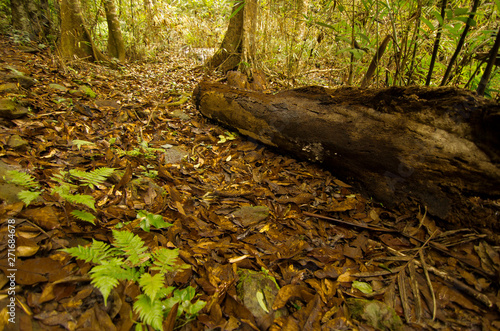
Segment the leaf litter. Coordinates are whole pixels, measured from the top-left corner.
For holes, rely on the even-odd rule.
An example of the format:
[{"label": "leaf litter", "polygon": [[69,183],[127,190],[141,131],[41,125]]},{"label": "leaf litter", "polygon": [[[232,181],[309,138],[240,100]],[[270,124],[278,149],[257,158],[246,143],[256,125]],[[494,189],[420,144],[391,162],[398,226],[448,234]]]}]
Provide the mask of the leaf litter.
[{"label": "leaf litter", "polygon": [[[161,247],[178,248],[182,263],[191,266],[170,275],[167,286],[196,287],[197,298],[208,302],[194,321],[185,324],[173,318],[178,307],[163,321],[165,329],[194,330],[496,330],[500,328],[498,278],[500,265],[499,248],[484,241],[483,236],[471,229],[445,230],[423,211],[405,205],[392,211],[361,195],[347,183],[312,164],[295,160],[213,124],[199,114],[189,100],[189,94],[206,73],[183,54],[170,54],[155,63],[131,63],[112,69],[81,62],[64,65],[47,50],[32,54],[21,51],[2,38],[0,68],[1,98],[11,100],[28,109],[26,116],[1,119],[0,175],[12,169],[20,169],[33,176],[44,189],[41,195],[27,206],[10,193],[12,185],[1,181],[0,302],[0,328],[7,330],[131,330],[138,317],[131,304],[140,292],[137,284],[121,283],[111,291],[106,307],[99,291],[92,286],[88,274],[93,264],[73,259],[60,249],[89,244],[94,239],[110,243],[113,228],[122,227],[138,235],[152,251]],[[91,195],[95,202],[95,225],[76,219],[69,206],[50,193],[51,178],[62,171],[89,172],[103,167],[117,169],[109,179],[94,187],[81,187],[81,193]],[[9,218],[16,221],[16,325],[8,324],[8,224]],[[141,210],[161,216],[173,226],[157,229],[149,226],[158,220],[136,216]],[[24,87],[7,81],[14,69],[20,72],[32,82]],[[15,134],[23,140],[18,143],[9,143]]]}]

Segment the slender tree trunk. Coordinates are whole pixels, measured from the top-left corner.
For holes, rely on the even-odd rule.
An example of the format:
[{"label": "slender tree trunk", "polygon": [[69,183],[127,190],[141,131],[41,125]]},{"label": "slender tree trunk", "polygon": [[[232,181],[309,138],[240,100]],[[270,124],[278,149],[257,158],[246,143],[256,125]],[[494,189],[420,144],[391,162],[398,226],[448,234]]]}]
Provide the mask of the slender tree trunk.
[{"label": "slender tree trunk", "polygon": [[388,44],[391,39],[391,35],[387,35],[382,42],[379,47],[370,64],[366,74],[361,83],[361,88],[363,88],[367,87],[375,71],[378,66],[380,59],[384,53],[386,48]]},{"label": "slender tree trunk", "polygon": [[500,47],[500,27],[496,37],[495,42],[491,50],[486,68],[484,73],[481,79],[477,89],[477,93],[480,95],[484,95],[485,90],[491,74],[491,72],[496,61],[498,52]]},{"label": "slender tree trunk", "polygon": [[248,73],[250,67],[254,64],[255,50],[255,36],[256,24],[257,0],[247,0],[245,1],[235,1],[233,7],[230,22],[224,38],[220,48],[208,62],[207,65],[212,68],[218,68],[224,72],[232,70],[240,66],[240,70]]},{"label": "slender tree trunk", "polygon": [[410,64],[409,72],[406,85],[411,85],[413,73],[414,73],[415,61],[418,45],[420,24],[421,20],[422,8],[422,4],[421,0],[418,0],[417,5],[417,10],[414,30],[411,45],[413,45],[413,49]]},{"label": "slender tree trunk", "polygon": [[104,4],[108,26],[108,50],[109,56],[116,58],[120,61],[125,61],[125,48],[119,21],[116,13],[116,9],[113,0],[104,0]]},{"label": "slender tree trunk", "polygon": [[304,38],[305,32],[305,26],[306,28],[304,16],[307,16],[309,3],[309,0],[296,0],[296,11],[295,24],[296,40],[301,40]]},{"label": "slender tree trunk", "polygon": [[[444,24],[439,23],[438,29],[435,40],[429,68],[429,70],[426,81],[425,85],[429,87],[432,76],[433,69],[437,55],[439,47],[442,30],[442,25]],[[445,11],[447,4],[447,0],[442,0],[441,11],[441,17],[444,21],[445,15]]]},{"label": "slender tree trunk", "polygon": [[467,35],[471,25],[471,21],[474,19],[475,13],[479,5],[480,1],[481,0],[474,0],[472,9],[466,24],[463,32],[461,36],[456,49],[450,60],[449,64],[444,75],[440,85],[442,86],[446,85],[449,79],[450,74],[454,64],[465,42],[465,39]]}]

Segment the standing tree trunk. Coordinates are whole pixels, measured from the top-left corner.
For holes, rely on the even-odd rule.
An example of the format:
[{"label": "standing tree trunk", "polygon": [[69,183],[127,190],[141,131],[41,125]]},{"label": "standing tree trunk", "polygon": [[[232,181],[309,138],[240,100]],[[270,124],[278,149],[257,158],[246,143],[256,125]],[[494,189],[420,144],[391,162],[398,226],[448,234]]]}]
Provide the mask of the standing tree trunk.
[{"label": "standing tree trunk", "polygon": [[497,33],[496,39],[494,44],[490,52],[489,59],[484,73],[481,79],[477,89],[477,93],[482,96],[484,93],[491,74],[492,69],[496,61],[498,52],[500,47],[500,27]]},{"label": "standing tree trunk", "polygon": [[40,1],[40,3],[37,3],[31,0],[11,0],[12,24],[15,29],[25,32],[30,39],[35,40],[40,40],[46,38],[51,32],[52,25],[49,18],[51,17],[47,0]]},{"label": "standing tree trunk", "polygon": [[255,50],[255,38],[256,24],[257,0],[247,0],[243,2],[239,1],[235,1],[232,12],[228,28],[220,48],[208,62],[207,65],[212,68],[219,68],[221,71],[226,72],[235,69],[239,66],[241,71],[248,73],[248,69],[254,64]]},{"label": "standing tree trunk", "polygon": [[75,58],[86,59],[92,61],[105,61],[107,60],[99,51],[95,46],[93,42],[89,30],[85,27],[81,11],[80,0],[62,0],[61,5],[61,28],[60,51],[63,57],[68,58],[77,57]]},{"label": "standing tree trunk", "polygon": [[113,0],[104,0],[104,5],[108,27],[108,52],[109,56],[116,58],[120,61],[125,61],[125,48],[119,21],[116,13],[116,9]]},{"label": "standing tree trunk", "polygon": [[455,51],[451,58],[445,73],[440,85],[443,86],[447,84],[449,79],[450,74],[456,60],[465,42],[465,39],[471,26],[472,21],[474,18],[477,9],[479,5],[480,0],[473,0],[473,6],[463,32],[458,43]]},{"label": "standing tree trunk", "polygon": [[[438,29],[435,40],[430,63],[428,75],[427,76],[425,85],[429,87],[431,79],[432,78],[432,74],[439,47],[441,36],[443,23],[442,25],[439,21]],[[442,0],[441,13],[441,17],[444,24],[445,12],[447,4],[447,0]]]},{"label": "standing tree trunk", "polygon": [[307,16],[309,4],[309,0],[296,0],[296,11],[295,24],[296,40],[301,40],[304,38],[305,32],[306,22],[304,17]]}]

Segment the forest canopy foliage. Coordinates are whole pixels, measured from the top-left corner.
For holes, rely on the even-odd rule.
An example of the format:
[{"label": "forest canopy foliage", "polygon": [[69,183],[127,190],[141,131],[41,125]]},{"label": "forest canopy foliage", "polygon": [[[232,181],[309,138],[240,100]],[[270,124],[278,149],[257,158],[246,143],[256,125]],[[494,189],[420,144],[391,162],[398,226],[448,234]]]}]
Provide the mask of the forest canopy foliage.
[{"label": "forest canopy foliage", "polygon": [[[323,0],[260,0],[258,4],[256,32],[256,65],[277,81],[289,86],[302,85],[324,85],[331,86],[346,85],[361,86],[452,85],[476,90],[482,77],[499,28],[500,0],[478,2],[476,11],[472,12],[474,1],[357,0],[345,1]],[[111,1],[71,0],[81,3],[82,16],[97,48],[105,54],[108,41],[108,27],[104,2],[114,2],[122,33],[128,60],[144,60],[151,61],[171,52],[187,52],[203,49],[213,50],[219,47],[228,25],[234,1],[226,0],[117,0]],[[51,45],[57,44],[61,33],[59,0],[34,0],[33,4],[44,11],[43,30],[37,37]],[[0,0],[0,15],[3,32],[12,31],[8,28],[15,20],[15,8],[27,0]],[[494,65],[484,95],[498,99],[500,88],[499,67]],[[28,41],[27,34],[17,30],[13,35],[21,43]]]}]

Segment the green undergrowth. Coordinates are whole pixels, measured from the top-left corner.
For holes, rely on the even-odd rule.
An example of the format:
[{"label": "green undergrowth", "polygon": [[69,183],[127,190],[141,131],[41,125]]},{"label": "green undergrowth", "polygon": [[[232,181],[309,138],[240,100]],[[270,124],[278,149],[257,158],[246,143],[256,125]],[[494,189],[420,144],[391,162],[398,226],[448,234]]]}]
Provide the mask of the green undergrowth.
[{"label": "green undergrowth", "polygon": [[[147,329],[146,325],[152,327],[156,330],[162,330],[162,323],[176,304],[177,306],[176,318],[183,317],[186,323],[195,318],[200,310],[205,306],[206,302],[199,300],[192,302],[195,296],[195,289],[190,286],[183,289],[177,289],[172,286],[166,286],[166,275],[171,272],[175,272],[191,266],[178,263],[179,249],[168,249],[163,247],[150,251],[140,237],[128,231],[113,230],[113,236],[114,240],[111,245],[95,240],[88,246],[80,246],[62,250],[79,259],[96,264],[89,272],[94,286],[99,289],[103,296],[105,305],[112,290],[121,282],[131,281],[138,283],[142,293],[136,297],[133,308],[138,315],[141,322],[136,323],[136,330]],[[145,213],[140,215],[163,224],[162,216]]]},{"label": "green undergrowth", "polygon": [[[50,179],[49,184],[51,187],[50,194],[59,198],[59,203],[67,205],[72,209],[71,214],[77,219],[95,224],[95,216],[89,211],[96,212],[94,196],[80,193],[87,187],[92,190],[104,183],[108,177],[112,175],[115,169],[111,168],[102,167],[89,172],[76,169],[72,169],[68,171],[61,171],[53,175]],[[32,202],[40,197],[44,190],[32,175],[15,170],[7,171],[7,175],[4,179],[13,184],[21,186],[25,189],[18,193],[18,198],[28,206]],[[87,210],[76,209],[85,206]]]}]

